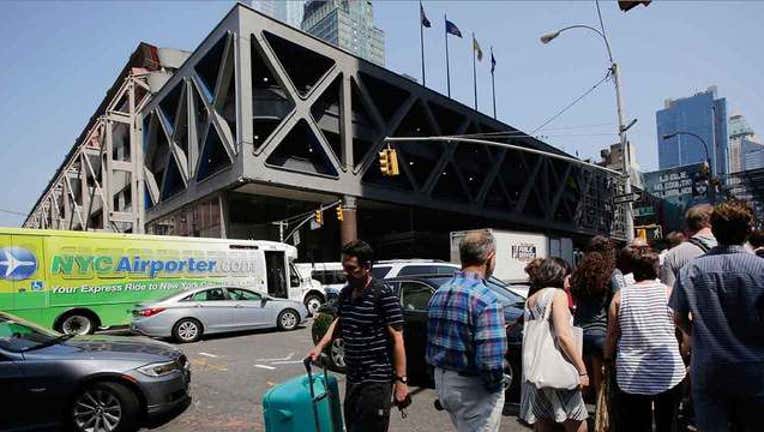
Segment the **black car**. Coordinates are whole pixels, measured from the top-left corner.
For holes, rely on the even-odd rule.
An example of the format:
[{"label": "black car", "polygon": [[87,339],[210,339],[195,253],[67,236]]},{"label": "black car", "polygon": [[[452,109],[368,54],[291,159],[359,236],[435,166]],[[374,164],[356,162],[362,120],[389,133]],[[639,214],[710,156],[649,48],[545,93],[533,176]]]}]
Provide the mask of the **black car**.
[{"label": "black car", "polygon": [[2,404],[0,419],[0,430],[5,431],[44,429],[103,432],[133,432],[143,425],[169,420],[187,407],[190,401],[188,390],[190,379],[189,363],[182,352],[170,345],[142,338],[107,336],[81,336],[63,335],[40,327],[9,314],[0,312],[0,388]]},{"label": "black car", "polygon": [[[401,277],[383,280],[383,283],[391,288],[396,295],[400,297],[404,321],[404,340],[407,356],[407,372],[412,382],[426,385],[432,383],[431,371],[425,360],[427,312],[426,307],[433,293],[443,284],[452,278],[448,275],[438,274]],[[507,327],[508,347],[506,357],[509,367],[506,372],[512,379],[510,394],[515,396],[519,390],[519,374],[521,369],[522,321],[525,298],[509,290],[506,285],[495,279],[490,279],[487,284],[503,305]],[[324,335],[336,315],[335,303],[331,300],[320,308],[314,320],[312,331],[313,340],[317,343]],[[332,368],[340,372],[344,371],[344,352],[341,339],[334,339],[326,351]]]}]

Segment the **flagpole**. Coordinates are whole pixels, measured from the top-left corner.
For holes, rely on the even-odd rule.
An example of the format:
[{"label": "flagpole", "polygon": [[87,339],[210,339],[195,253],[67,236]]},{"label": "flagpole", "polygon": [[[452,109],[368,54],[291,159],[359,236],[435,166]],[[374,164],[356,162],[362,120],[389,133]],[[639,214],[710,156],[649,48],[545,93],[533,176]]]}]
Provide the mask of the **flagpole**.
[{"label": "flagpole", "polygon": [[474,102],[475,110],[478,111],[477,87],[476,76],[476,59],[475,61],[476,53],[475,36],[473,31],[472,36],[473,42],[472,46],[473,68],[473,75],[474,97]]},{"label": "flagpole", "polygon": [[419,19],[420,25],[420,34],[421,56],[422,78],[422,86],[426,86],[425,64],[424,53],[423,30],[424,27],[423,22],[422,10],[423,10],[422,2],[420,0],[420,15]]},{"label": "flagpole", "polygon": [[493,109],[493,116],[495,120],[497,118],[496,111],[496,103],[495,82],[494,68],[493,64],[494,58],[492,49],[492,45],[491,48],[491,77],[492,87]]},{"label": "flagpole", "polygon": [[[450,88],[450,69],[449,60],[448,37],[448,30],[446,27],[446,31],[444,33],[445,37],[446,57],[446,66],[447,76],[447,94],[449,98],[451,97]],[[447,16],[444,12],[444,23],[447,22]]]}]

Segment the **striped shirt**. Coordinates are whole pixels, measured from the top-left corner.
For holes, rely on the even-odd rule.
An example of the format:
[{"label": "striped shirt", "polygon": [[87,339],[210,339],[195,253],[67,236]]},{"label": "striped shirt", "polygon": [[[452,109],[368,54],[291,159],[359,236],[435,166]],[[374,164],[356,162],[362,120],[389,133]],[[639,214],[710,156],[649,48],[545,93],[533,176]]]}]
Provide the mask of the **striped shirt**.
[{"label": "striped shirt", "polygon": [[454,278],[442,285],[431,298],[428,305],[428,314],[426,359],[429,364],[439,368],[482,377],[487,388],[492,390],[502,385],[504,358],[506,354],[507,344],[503,308],[493,293],[486,285],[483,279],[472,273],[457,272]]},{"label": "striped shirt", "polygon": [[676,337],[672,310],[668,307],[667,287],[661,283],[653,281],[646,281],[636,284],[630,284],[621,290],[621,299],[618,314],[618,323],[620,331],[616,360],[616,373],[619,388],[628,394],[656,395],[672,388],[682,381],[686,374]]},{"label": "striped shirt", "polygon": [[746,363],[751,364],[760,363],[764,371],[764,260],[747,251],[741,246],[720,246],[712,249],[705,255],[696,259],[682,268],[671,298],[671,305],[680,316],[685,317],[692,313],[693,350],[691,367],[693,375],[702,374],[705,368]]},{"label": "striped shirt", "polygon": [[344,343],[344,358],[346,365],[346,380],[352,383],[375,382],[389,383],[395,378],[392,362],[392,345],[388,325],[397,329],[402,328],[403,320],[399,299],[387,286],[373,278],[371,283],[363,290],[358,298],[353,298],[353,288],[348,285],[340,291],[337,306],[341,336]]}]

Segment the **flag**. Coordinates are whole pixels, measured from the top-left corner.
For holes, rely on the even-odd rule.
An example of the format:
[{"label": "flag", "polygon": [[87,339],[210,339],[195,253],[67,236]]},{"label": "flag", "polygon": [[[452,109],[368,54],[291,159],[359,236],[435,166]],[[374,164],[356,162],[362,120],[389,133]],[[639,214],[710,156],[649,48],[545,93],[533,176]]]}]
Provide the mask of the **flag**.
[{"label": "flag", "polygon": [[462,35],[459,29],[455,24],[450,21],[446,19],[445,24],[446,33],[448,33],[458,37],[462,38]]},{"label": "flag", "polygon": [[427,28],[431,28],[431,23],[427,17],[424,10],[422,5],[420,1],[420,13],[421,25]]},{"label": "flag", "polygon": [[492,51],[492,48],[491,51],[491,73],[494,73],[496,65],[496,61]]},{"label": "flag", "polygon": [[473,34],[473,50],[477,53],[477,57],[478,61],[482,61],[483,53],[476,38],[475,39]]}]

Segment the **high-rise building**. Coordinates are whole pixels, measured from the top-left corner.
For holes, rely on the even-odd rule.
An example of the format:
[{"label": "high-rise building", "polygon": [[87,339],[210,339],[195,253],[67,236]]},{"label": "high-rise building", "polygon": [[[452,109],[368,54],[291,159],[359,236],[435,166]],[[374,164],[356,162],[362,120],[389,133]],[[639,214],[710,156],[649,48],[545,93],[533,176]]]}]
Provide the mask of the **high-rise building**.
[{"label": "high-rise building", "polygon": [[302,23],[304,6],[305,0],[252,0],[252,8],[281,21],[293,27],[300,28]]},{"label": "high-rise building", "polygon": [[764,168],[764,145],[750,138],[743,138],[741,141],[741,150],[740,155],[742,171],[754,170]]},{"label": "high-rise building", "polygon": [[372,0],[308,0],[305,4],[302,26],[303,30],[375,64],[385,66],[384,32],[374,25]]},{"label": "high-rise building", "polygon": [[748,154],[749,164],[750,165],[755,165],[755,155],[749,155],[749,154],[758,150],[758,140],[752,128],[741,114],[734,114],[730,117],[729,124],[729,173],[736,173],[744,170],[744,160]]},{"label": "high-rise building", "polygon": [[729,140],[727,130],[727,110],[725,98],[716,98],[717,90],[715,86],[689,97],[674,100],[670,99],[665,102],[665,108],[656,113],[659,162],[659,169],[665,169],[689,165],[706,161],[706,151],[702,143],[696,137],[681,133],[667,139],[663,136],[677,132],[687,132],[700,136],[707,146],[712,165],[716,166],[716,174],[721,175],[728,173],[728,154]]}]

